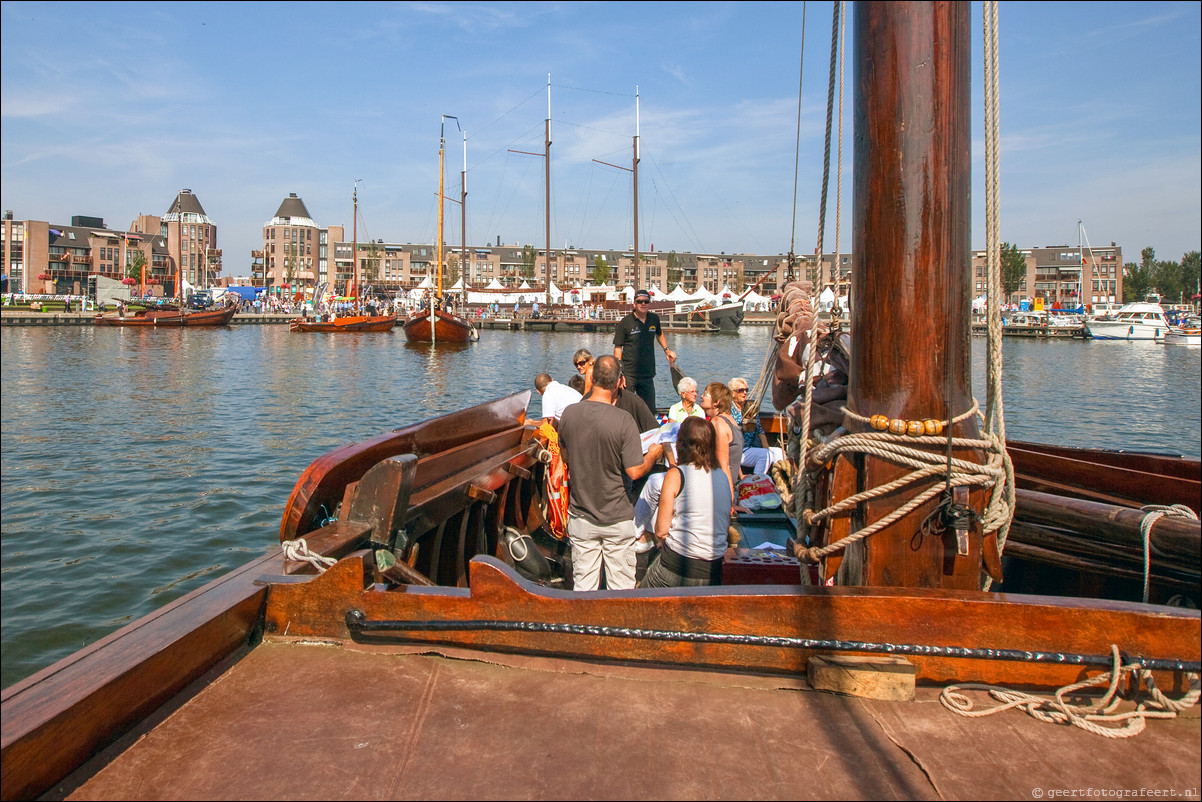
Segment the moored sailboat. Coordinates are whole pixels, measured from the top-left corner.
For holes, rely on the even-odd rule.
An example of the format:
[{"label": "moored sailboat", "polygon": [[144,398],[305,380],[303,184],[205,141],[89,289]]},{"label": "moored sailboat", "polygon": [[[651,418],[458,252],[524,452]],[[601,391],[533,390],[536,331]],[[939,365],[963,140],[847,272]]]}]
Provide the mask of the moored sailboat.
[{"label": "moored sailboat", "polygon": [[[442,307],[443,293],[444,239],[444,192],[445,124],[446,115],[444,114],[440,128],[438,210],[436,257],[436,275],[435,292],[428,299],[424,306],[414,311],[407,317],[402,326],[408,341],[420,343],[465,343],[477,340],[480,334],[469,321]],[[465,158],[464,183],[466,180],[466,147],[465,143]],[[463,193],[465,202],[467,189],[464,185]],[[465,264],[460,270],[466,270]]]},{"label": "moored sailboat", "polygon": [[[393,315],[364,314],[361,304],[362,300],[358,295],[360,290],[358,276],[357,217],[357,181],[353,194],[353,218],[352,271],[347,293],[352,299],[351,314],[340,314],[336,311],[331,311],[328,316],[312,318],[304,317],[294,319],[289,322],[289,330],[310,333],[338,333],[389,332],[395,327],[397,320]],[[315,305],[321,302],[320,293],[314,300]]]}]

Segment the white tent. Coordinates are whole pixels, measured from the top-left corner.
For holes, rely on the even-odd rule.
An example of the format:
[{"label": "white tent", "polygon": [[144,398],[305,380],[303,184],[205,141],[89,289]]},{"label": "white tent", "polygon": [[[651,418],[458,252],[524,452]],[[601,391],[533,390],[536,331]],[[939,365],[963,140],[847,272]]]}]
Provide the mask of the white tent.
[{"label": "white tent", "polygon": [[667,296],[669,300],[676,302],[687,301],[690,297],[689,293],[685,291],[682,284],[678,284],[676,288]]},{"label": "white tent", "polygon": [[448,289],[458,291],[465,289],[465,285],[464,281],[462,277],[453,285]]},{"label": "white tent", "polygon": [[758,294],[754,289],[749,289],[741,298],[745,311],[768,311],[770,301],[769,297]]},{"label": "white tent", "polygon": [[716,299],[716,296],[703,285],[700,285],[694,292],[689,300],[696,302],[707,301],[712,301]]},{"label": "white tent", "polygon": [[633,301],[636,290],[630,285],[628,285],[621,290],[622,298],[628,303],[632,303]]},{"label": "white tent", "polygon": [[434,288],[435,284],[428,273],[423,279],[417,286],[418,289],[429,289]]},{"label": "white tent", "polygon": [[503,285],[494,277],[489,282],[485,289],[490,290],[501,290],[505,289]]},{"label": "white tent", "polygon": [[833,306],[835,299],[835,294],[831,287],[827,286],[819,295],[819,311],[828,311]]},{"label": "white tent", "polygon": [[553,301],[557,301],[563,297],[564,293],[552,281],[549,285],[549,295]]},{"label": "white tent", "polygon": [[724,285],[721,290],[717,294],[717,296],[722,303],[727,303],[735,299],[735,293],[730,289],[729,285]]},{"label": "white tent", "polygon": [[652,283],[649,289],[650,294],[653,300],[663,300],[667,299],[667,295],[660,290],[656,284]]},{"label": "white tent", "polygon": [[532,290],[533,288],[529,285],[527,281],[523,280],[522,284],[519,286],[518,290],[521,291]]}]

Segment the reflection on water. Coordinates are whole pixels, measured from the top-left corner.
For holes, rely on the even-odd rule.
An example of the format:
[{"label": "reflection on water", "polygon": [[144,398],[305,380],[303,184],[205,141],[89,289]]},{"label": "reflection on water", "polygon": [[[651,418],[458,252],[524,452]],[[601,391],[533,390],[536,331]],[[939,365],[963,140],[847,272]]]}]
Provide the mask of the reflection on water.
[{"label": "reflection on water", "polygon": [[[283,504],[304,467],[329,449],[474,403],[532,387],[534,375],[545,370],[564,382],[574,373],[570,357],[581,346],[598,355],[612,352],[612,334],[484,332],[475,344],[407,344],[401,333],[340,335],[291,333],[284,326],[238,326],[222,329],[0,328],[2,399],[2,651],[4,687],[276,545]],[[1012,438],[1091,446],[1164,450],[1200,456],[1198,350],[1147,343],[1035,342],[1007,339],[1003,352],[1007,430]],[[682,370],[702,384],[739,375],[756,381],[770,335],[767,327],[747,327],[737,335],[669,334]],[[983,340],[974,340],[974,389],[984,403]],[[675,400],[666,367],[661,363],[656,395],[663,406]],[[535,393],[531,413],[540,411]]]}]

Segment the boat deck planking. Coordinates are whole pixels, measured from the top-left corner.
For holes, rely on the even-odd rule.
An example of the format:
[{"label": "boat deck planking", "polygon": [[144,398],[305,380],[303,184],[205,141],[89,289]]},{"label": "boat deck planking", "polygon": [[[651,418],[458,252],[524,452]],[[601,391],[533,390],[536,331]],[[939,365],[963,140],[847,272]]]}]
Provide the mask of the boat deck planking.
[{"label": "boat deck planking", "polygon": [[[1016,711],[970,721],[943,709],[932,689],[920,689],[915,702],[884,702],[813,692],[800,679],[596,664],[438,650],[446,654],[382,653],[371,647],[265,642],[88,777],[89,768],[55,788],[49,797],[76,799],[797,799],[1029,799],[1034,789],[1147,787],[1183,791],[1197,786],[1198,715],[1155,723],[1135,740],[1115,741],[1063,726],[1040,723]],[[180,760],[179,744],[189,744],[187,760]]]}]

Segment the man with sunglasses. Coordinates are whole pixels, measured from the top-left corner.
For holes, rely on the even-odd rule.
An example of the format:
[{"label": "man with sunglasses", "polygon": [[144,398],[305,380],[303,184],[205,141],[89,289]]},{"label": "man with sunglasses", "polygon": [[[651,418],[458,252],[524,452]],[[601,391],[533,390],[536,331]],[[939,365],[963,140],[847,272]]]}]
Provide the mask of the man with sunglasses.
[{"label": "man with sunglasses", "polygon": [[669,366],[675,365],[676,355],[668,346],[658,315],[648,310],[651,299],[648,289],[640,289],[635,293],[633,311],[622,319],[615,328],[614,342],[614,357],[620,361],[630,389],[643,399],[652,411],[656,410],[654,380],[656,372],[655,345],[659,345],[665,353]]}]

